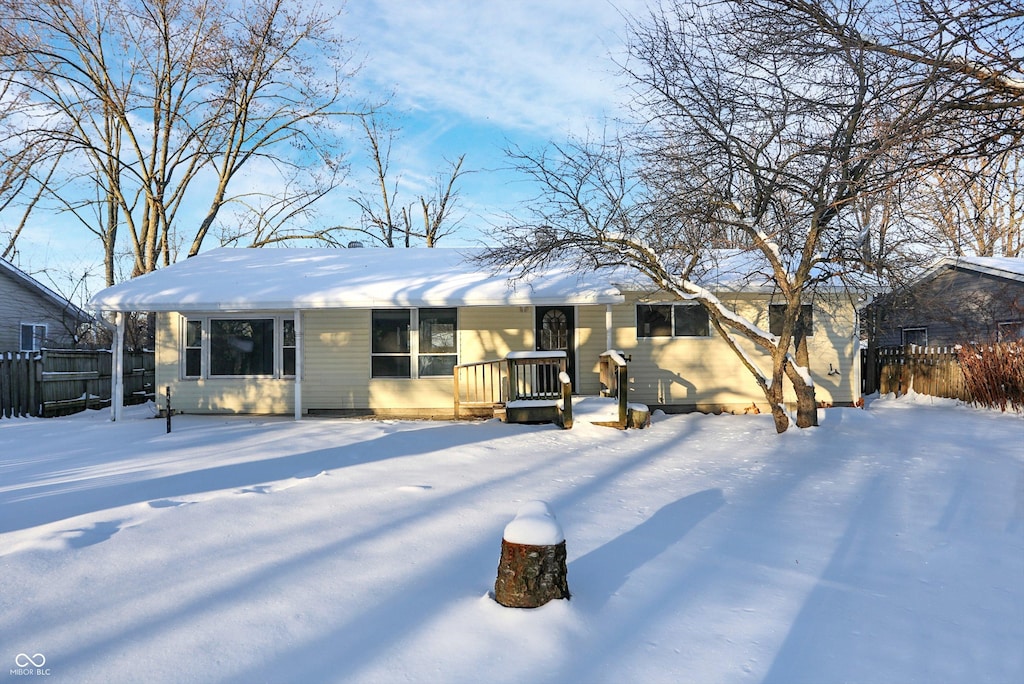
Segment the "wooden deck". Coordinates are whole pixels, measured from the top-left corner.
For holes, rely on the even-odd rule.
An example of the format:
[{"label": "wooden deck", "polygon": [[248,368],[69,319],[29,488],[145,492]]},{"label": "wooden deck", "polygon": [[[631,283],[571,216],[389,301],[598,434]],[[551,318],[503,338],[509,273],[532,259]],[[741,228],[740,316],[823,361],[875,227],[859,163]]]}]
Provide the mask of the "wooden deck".
[{"label": "wooden deck", "polygon": [[603,395],[597,397],[582,397],[572,394],[572,383],[566,371],[566,356],[564,352],[512,352],[502,359],[459,365],[454,368],[454,414],[457,419],[477,417],[497,417],[508,423],[556,423],[567,429],[577,420],[624,429],[628,427],[647,427],[650,419],[648,407],[628,403],[628,364],[618,352],[610,351],[601,355],[599,364]]}]

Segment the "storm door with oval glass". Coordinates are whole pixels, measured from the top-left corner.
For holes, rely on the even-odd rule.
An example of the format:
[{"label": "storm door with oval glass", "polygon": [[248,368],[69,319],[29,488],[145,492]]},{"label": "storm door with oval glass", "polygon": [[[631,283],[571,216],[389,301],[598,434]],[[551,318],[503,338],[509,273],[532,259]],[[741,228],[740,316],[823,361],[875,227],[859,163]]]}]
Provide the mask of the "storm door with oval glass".
[{"label": "storm door with oval glass", "polygon": [[575,375],[574,352],[575,343],[574,339],[575,323],[573,306],[537,306],[536,311],[536,351],[565,351],[567,359],[567,371],[575,387],[576,381]]}]

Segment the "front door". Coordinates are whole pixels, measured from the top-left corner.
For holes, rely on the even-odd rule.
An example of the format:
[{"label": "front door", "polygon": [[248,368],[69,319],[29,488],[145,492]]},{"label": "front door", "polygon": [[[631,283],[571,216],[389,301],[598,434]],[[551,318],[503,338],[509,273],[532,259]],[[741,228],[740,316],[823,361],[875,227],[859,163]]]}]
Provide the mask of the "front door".
[{"label": "front door", "polygon": [[573,306],[551,306],[545,307],[537,306],[536,311],[536,351],[565,351],[567,358],[567,371],[575,387],[574,338],[575,323]]}]

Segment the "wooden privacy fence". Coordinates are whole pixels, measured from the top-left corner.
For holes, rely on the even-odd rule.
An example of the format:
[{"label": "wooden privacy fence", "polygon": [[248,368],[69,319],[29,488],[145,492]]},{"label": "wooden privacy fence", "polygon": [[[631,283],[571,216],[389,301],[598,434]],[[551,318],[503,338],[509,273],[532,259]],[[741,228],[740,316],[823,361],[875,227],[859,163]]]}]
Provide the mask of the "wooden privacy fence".
[{"label": "wooden privacy fence", "polygon": [[[79,350],[44,350],[40,352],[0,353],[0,417],[25,416],[51,417],[110,405],[112,385],[112,356],[109,351]],[[153,397],[155,357],[153,351],[125,352],[123,377],[125,405],[141,403]]]},{"label": "wooden privacy fence", "polygon": [[872,364],[866,360],[864,364],[864,389],[867,394],[874,393],[903,395],[913,391],[919,394],[957,399],[967,402],[972,401],[958,357],[957,347],[924,348],[912,345],[904,347],[888,347],[875,349],[874,378],[868,370]]},{"label": "wooden privacy fence", "polygon": [[1024,341],[934,348],[926,348],[914,346],[881,348],[862,352],[862,394],[906,394],[912,391],[920,394],[957,399],[968,403],[1019,410],[1024,406]]}]

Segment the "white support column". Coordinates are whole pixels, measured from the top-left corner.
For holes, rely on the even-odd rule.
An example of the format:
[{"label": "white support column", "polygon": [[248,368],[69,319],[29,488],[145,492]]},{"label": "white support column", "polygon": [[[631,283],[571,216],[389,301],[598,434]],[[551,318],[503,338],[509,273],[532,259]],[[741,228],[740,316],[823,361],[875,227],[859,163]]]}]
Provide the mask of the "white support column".
[{"label": "white support column", "polygon": [[302,388],[303,366],[304,347],[302,325],[302,314],[301,310],[294,311],[295,357],[294,403],[294,416],[296,421],[301,420],[303,411],[302,402]]},{"label": "white support column", "polygon": [[112,376],[111,421],[117,421],[122,417],[124,388],[123,382],[124,368],[124,355],[123,351],[125,330],[125,313],[120,311],[115,313],[115,322],[116,326],[114,339],[112,347]]},{"label": "white support column", "polygon": [[611,350],[613,342],[613,330],[612,307],[609,303],[606,306],[605,318],[606,332],[606,350]]}]

